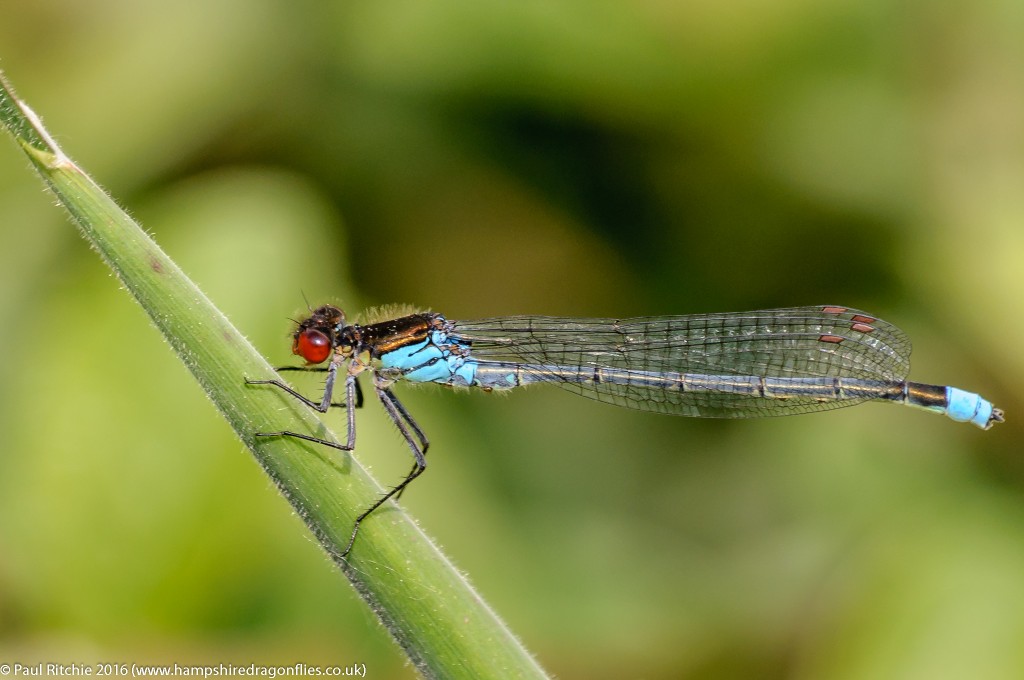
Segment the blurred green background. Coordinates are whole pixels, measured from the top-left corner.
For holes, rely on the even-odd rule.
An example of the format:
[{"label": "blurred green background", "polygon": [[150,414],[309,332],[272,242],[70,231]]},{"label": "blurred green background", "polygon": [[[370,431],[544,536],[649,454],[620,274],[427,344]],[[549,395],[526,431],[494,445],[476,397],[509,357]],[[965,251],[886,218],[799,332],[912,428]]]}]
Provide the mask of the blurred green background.
[{"label": "blurred green background", "polygon": [[[5,7],[0,22],[0,65],[68,152],[130,211],[272,361],[289,364],[289,319],[310,302],[333,301],[350,311],[403,301],[462,318],[523,313],[620,316],[691,313],[824,303],[856,306],[902,326],[917,343],[913,379],[975,389],[1006,410],[1008,422],[987,433],[921,412],[875,404],[820,415],[744,422],[697,421],[618,410],[548,388],[502,397],[408,388],[400,394],[432,439],[431,469],[402,500],[549,670],[564,678],[1016,678],[1024,676],[1024,464],[1021,444],[1024,313],[1024,4],[997,0],[937,2],[484,2],[191,0],[175,3],[44,0]],[[371,678],[409,678],[414,673],[134,304],[57,209],[14,144],[3,144],[0,163],[0,661],[366,664]],[[375,403],[360,412],[360,457],[387,484],[408,470],[407,451]],[[295,381],[314,394],[317,378]]]}]

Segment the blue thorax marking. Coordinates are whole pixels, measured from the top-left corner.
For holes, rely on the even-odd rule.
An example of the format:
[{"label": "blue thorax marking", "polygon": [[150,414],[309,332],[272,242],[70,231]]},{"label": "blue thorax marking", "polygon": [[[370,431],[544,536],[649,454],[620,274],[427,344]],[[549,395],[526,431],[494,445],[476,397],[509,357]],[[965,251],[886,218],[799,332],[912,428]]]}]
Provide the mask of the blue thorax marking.
[{"label": "blue thorax marking", "polygon": [[[468,346],[451,340],[443,330],[433,330],[423,342],[402,346],[380,356],[380,360],[383,368],[402,370],[404,379],[414,382],[430,382],[466,386],[473,384],[476,368],[476,361],[467,358]],[[453,351],[462,347],[462,351]]]}]

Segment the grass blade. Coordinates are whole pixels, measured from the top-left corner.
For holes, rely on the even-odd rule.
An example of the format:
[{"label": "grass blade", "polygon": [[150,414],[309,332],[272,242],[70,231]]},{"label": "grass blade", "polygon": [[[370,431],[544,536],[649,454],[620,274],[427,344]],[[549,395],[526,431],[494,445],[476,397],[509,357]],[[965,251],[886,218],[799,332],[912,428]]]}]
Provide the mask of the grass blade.
[{"label": "grass blade", "polygon": [[541,668],[453,566],[398,507],[383,508],[365,523],[349,559],[340,559],[355,517],[383,491],[354,459],[295,439],[257,439],[253,432],[292,429],[336,440],[311,413],[278,390],[247,387],[242,378],[274,378],[273,369],[146,233],[94,182],[59,149],[38,118],[18,97],[0,72],[0,121],[69,213],[87,241],[95,248],[151,318],[213,402],[332,558],[423,675],[442,678],[519,678],[546,677]]}]

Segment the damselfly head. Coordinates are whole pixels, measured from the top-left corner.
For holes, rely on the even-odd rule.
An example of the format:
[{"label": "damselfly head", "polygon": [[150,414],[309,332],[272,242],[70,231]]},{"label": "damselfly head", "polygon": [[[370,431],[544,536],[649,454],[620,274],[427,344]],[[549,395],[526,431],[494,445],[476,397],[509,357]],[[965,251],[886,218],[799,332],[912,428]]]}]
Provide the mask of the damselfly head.
[{"label": "damselfly head", "polygon": [[311,364],[317,364],[327,360],[338,343],[338,339],[345,324],[344,314],[339,308],[329,305],[324,305],[312,311],[309,317],[300,322],[294,334],[292,352],[301,357]]}]

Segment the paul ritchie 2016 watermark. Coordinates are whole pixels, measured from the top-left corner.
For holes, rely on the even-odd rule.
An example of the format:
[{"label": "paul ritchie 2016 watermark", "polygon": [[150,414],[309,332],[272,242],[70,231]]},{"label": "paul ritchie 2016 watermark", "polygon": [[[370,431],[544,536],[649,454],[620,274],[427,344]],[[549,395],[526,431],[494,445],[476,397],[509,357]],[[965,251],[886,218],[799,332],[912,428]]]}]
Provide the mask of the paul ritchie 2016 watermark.
[{"label": "paul ritchie 2016 watermark", "polygon": [[347,666],[316,666],[299,662],[288,666],[250,664],[240,665],[219,663],[214,665],[182,665],[177,663],[156,665],[113,663],[81,664],[42,663],[28,664],[14,663],[0,663],[0,676],[24,677],[88,676],[93,677],[245,677],[275,678],[286,677],[366,677],[366,664],[354,664]]}]

